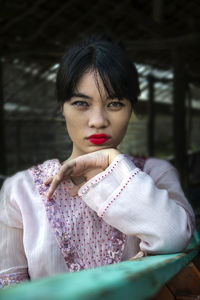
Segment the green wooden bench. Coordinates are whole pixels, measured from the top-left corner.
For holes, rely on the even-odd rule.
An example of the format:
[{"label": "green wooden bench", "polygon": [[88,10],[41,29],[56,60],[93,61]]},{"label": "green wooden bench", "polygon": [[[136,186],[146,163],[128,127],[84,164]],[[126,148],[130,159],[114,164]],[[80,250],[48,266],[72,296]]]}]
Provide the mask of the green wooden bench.
[{"label": "green wooden bench", "polygon": [[116,264],[73,273],[67,273],[28,282],[0,290],[0,300],[74,300],[105,299],[124,300],[131,299],[148,299],[152,297],[176,274],[185,266],[189,264],[198,254],[200,247],[200,241],[198,233],[196,231],[190,244],[184,253],[180,253],[164,255],[155,255],[146,257],[131,261],[127,261]]}]

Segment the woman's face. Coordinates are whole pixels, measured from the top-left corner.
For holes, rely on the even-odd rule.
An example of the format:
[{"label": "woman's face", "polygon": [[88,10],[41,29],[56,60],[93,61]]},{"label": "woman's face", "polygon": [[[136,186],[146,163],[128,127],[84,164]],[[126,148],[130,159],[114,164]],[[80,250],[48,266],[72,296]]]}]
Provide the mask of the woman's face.
[{"label": "woman's face", "polygon": [[72,97],[69,101],[65,102],[63,106],[63,112],[66,122],[68,133],[73,143],[73,150],[71,158],[74,158],[84,154],[107,148],[115,148],[119,145],[125,134],[132,111],[131,103],[128,100],[108,99],[103,84],[99,75],[97,76],[98,78],[99,87],[101,94],[99,92],[94,76],[94,72],[91,71],[84,74],[80,80]]}]

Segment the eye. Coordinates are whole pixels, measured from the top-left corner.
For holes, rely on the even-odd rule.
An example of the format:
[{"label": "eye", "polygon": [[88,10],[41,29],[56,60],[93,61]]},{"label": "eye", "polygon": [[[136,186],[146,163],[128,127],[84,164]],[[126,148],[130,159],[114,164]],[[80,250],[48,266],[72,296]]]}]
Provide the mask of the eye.
[{"label": "eye", "polygon": [[124,106],[124,103],[117,101],[113,102],[110,102],[108,105],[108,107],[115,108],[120,108]]},{"label": "eye", "polygon": [[71,103],[73,104],[71,105],[79,107],[85,107],[90,105],[85,101],[75,101]]}]

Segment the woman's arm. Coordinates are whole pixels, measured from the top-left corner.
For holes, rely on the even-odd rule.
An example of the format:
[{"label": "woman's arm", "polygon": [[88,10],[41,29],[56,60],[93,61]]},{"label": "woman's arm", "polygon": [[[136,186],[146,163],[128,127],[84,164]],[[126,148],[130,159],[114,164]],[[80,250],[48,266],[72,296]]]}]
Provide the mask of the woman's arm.
[{"label": "woman's arm", "polygon": [[[115,149],[105,149],[81,156],[71,161],[65,162],[58,174],[45,182],[50,185],[48,196],[52,195],[60,181],[74,177],[84,175],[85,179],[81,184],[74,187],[74,193],[78,192],[79,195],[87,204],[91,208],[110,225],[116,228],[127,235],[137,236],[141,240],[140,245],[141,250],[147,253],[165,253],[181,251],[186,247],[190,240],[194,229],[194,214],[190,205],[184,195],[180,185],[176,170],[167,162],[163,160],[153,159],[148,159],[143,171],[136,167],[132,161],[125,155],[121,154]],[[88,171],[93,168],[101,168],[104,172],[97,171],[97,175],[88,176]]]},{"label": "woman's arm", "polygon": [[59,171],[57,175],[50,177],[44,181],[44,184],[49,185],[50,183],[49,189],[46,197],[50,200],[55,190],[62,180],[66,180],[71,179],[78,180],[80,182],[76,184],[70,192],[70,196],[75,196],[78,192],[79,188],[86,182],[92,178],[97,174],[101,172],[107,168],[120,153],[119,151],[113,148],[108,148],[110,149],[105,149],[87,154],[80,156],[75,159],[65,161]]},{"label": "woman's arm", "polygon": [[124,155],[118,155],[105,171],[97,175],[81,187],[78,194],[93,210],[109,224],[127,235],[137,236],[141,240],[140,245],[140,249],[146,253],[162,253],[177,252],[182,250],[188,245],[194,229],[194,214],[190,205],[184,195],[180,185],[176,170],[167,161],[153,159],[147,161],[144,172],[137,168],[131,160]]},{"label": "woman's arm", "polygon": [[0,192],[0,287],[4,287],[12,284],[21,282],[29,279],[28,272],[27,263],[24,251],[23,242],[23,235],[22,220],[19,208],[16,203],[15,198],[21,196],[13,194],[13,185],[17,184],[14,177],[6,180]]}]

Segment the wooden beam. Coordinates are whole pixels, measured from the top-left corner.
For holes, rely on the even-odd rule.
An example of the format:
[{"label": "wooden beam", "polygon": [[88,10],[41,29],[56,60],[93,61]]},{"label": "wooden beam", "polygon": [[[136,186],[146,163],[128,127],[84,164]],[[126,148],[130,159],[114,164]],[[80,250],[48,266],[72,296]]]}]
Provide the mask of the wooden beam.
[{"label": "wooden beam", "polygon": [[26,17],[29,15],[34,13],[38,8],[38,6],[42,5],[45,2],[47,2],[47,0],[39,0],[35,2],[32,3],[35,3],[31,6],[28,5],[28,9],[26,9],[23,13],[19,14],[12,18],[10,22],[6,23],[5,25],[1,27],[0,32],[1,33],[3,33],[7,31],[16,24],[21,21]]},{"label": "wooden beam", "polygon": [[[132,42],[133,41],[128,41],[124,43],[126,48],[129,52],[137,51],[172,50],[176,47],[183,47],[185,48],[193,46],[199,46],[200,42],[200,34],[190,34],[184,36],[175,38],[159,39],[143,40]],[[4,45],[7,49],[3,56],[9,58],[33,56],[38,59],[40,56],[43,61],[48,59],[56,58],[54,59],[60,58],[69,47],[69,45],[63,45],[63,48],[57,46],[53,47],[48,45],[44,48],[45,45],[41,48],[36,49],[32,47],[30,42],[26,41],[23,42],[23,47],[17,42],[13,41],[9,41],[4,43]],[[199,80],[199,76],[192,76]]]},{"label": "wooden beam", "polygon": [[134,7],[130,13],[133,19],[138,23],[140,28],[141,28],[145,31],[150,33],[153,37],[154,36],[160,35],[161,32],[165,31],[165,27],[163,26],[158,26],[158,24],[153,20],[151,16],[145,15],[143,11],[143,14],[141,9],[139,10],[138,8],[138,10]]},{"label": "wooden beam", "polygon": [[0,174],[6,174],[6,155],[5,138],[5,134],[4,117],[4,106],[3,87],[3,65],[0,57]]},{"label": "wooden beam", "polygon": [[45,20],[44,21],[44,22],[40,24],[39,29],[30,37],[31,38],[26,40],[33,42],[44,32],[44,31],[55,19],[57,17],[66,10],[69,5],[70,2],[68,1],[62,6],[58,6],[58,9],[53,13]]},{"label": "wooden beam", "polygon": [[185,115],[186,115],[185,103],[186,95],[186,80],[184,62],[184,57],[183,53],[180,48],[176,48],[173,52],[173,61],[174,73],[173,96],[173,139],[174,149],[175,165],[179,172],[183,186],[186,184],[186,151],[187,153],[186,146],[186,119]]},{"label": "wooden beam", "polygon": [[155,39],[139,41],[131,42],[133,41],[128,42],[125,44],[127,49],[130,50],[144,50],[148,51],[153,50],[166,50],[173,49],[176,47],[188,47],[192,45],[196,45],[199,47],[200,38],[200,34],[187,34],[189,35],[175,37],[175,38]]}]

